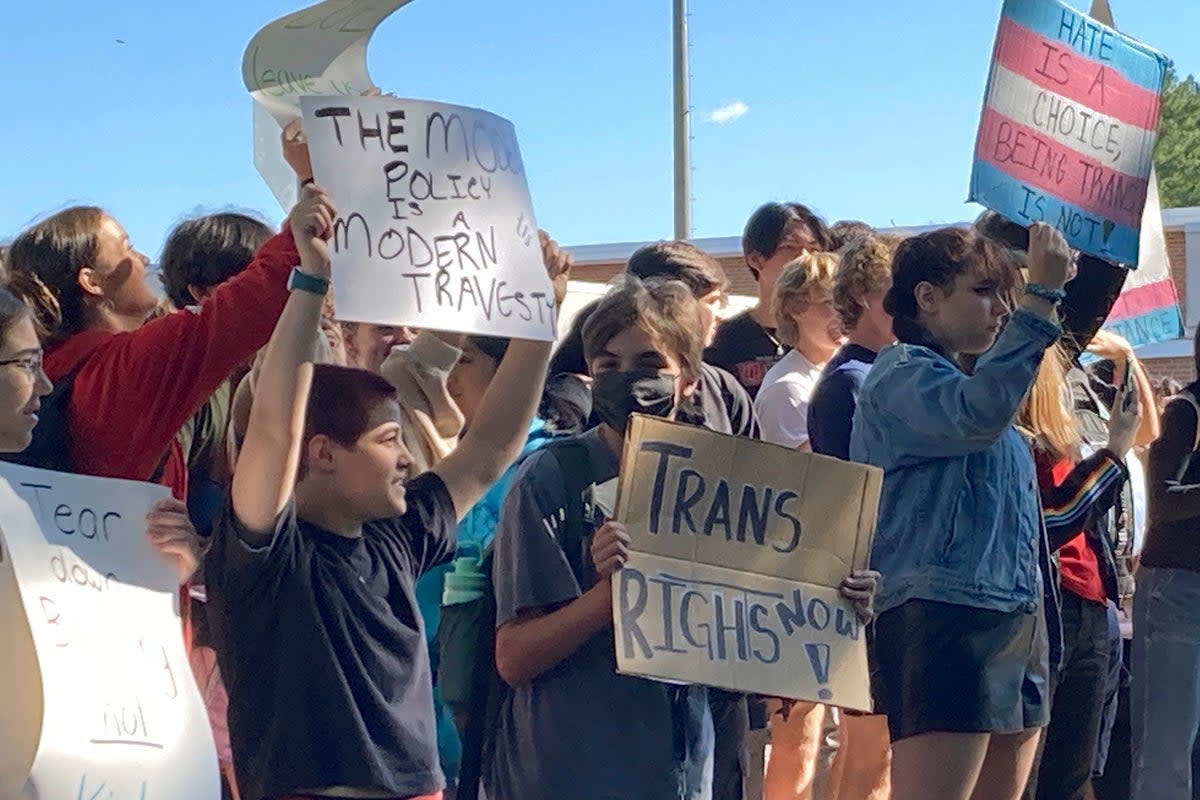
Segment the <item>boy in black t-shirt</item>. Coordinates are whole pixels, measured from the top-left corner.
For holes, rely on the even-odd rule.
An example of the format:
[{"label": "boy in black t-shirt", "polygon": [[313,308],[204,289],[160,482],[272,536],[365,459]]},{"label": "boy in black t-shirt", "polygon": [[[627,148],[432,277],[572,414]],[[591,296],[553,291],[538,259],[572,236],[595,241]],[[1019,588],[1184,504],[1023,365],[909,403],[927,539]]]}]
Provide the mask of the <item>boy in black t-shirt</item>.
[{"label": "boy in black t-shirt", "polygon": [[[230,697],[229,723],[237,777],[244,800],[302,797],[440,798],[444,781],[438,765],[429,659],[413,586],[420,573],[453,556],[457,521],[517,456],[538,402],[550,343],[514,340],[481,403],[478,424],[434,470],[408,481],[410,458],[401,438],[400,408],[387,381],[367,371],[311,364],[329,272],[326,240],[335,214],[322,190],[310,185],[292,220],[302,264],[292,279],[293,291],[267,348],[227,507],[216,524],[206,564],[212,628]],[[543,251],[560,302],[570,262],[543,236]]]},{"label": "boy in black t-shirt", "polygon": [[746,264],[758,283],[759,303],[752,309],[725,320],[718,329],[715,338],[704,354],[705,361],[732,373],[753,399],[766,373],[790,348],[776,337],[771,307],[775,284],[785,265],[805,252],[832,250],[832,242],[828,228],[816,214],[802,204],[771,202],[756,210],[745,227],[742,243]]}]

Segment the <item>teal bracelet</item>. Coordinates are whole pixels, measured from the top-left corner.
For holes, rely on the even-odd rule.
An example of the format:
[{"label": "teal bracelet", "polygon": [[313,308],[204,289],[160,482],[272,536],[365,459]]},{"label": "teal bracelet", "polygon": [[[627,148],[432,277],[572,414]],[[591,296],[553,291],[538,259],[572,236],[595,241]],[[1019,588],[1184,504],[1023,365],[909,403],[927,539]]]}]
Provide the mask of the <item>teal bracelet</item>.
[{"label": "teal bracelet", "polygon": [[297,266],[292,272],[287,287],[289,291],[298,290],[324,297],[329,292],[330,280],[301,271]]},{"label": "teal bracelet", "polygon": [[1027,283],[1024,287],[1024,293],[1043,299],[1054,304],[1060,304],[1066,297],[1066,292],[1062,289],[1054,289],[1046,287],[1036,283]]}]

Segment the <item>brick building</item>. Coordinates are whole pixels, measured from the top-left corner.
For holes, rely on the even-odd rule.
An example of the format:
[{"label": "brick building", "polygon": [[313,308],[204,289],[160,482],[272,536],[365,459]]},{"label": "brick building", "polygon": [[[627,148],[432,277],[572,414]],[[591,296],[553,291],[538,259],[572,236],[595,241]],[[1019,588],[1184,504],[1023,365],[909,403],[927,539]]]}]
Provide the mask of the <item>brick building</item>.
[{"label": "brick building", "polygon": [[1185,384],[1195,379],[1192,337],[1200,320],[1200,207],[1163,210],[1163,222],[1171,271],[1188,335],[1183,339],[1146,345],[1138,349],[1138,353],[1155,377],[1173,377]]},{"label": "brick building", "polygon": [[[1171,376],[1185,383],[1195,379],[1191,336],[1200,320],[1200,207],[1164,210],[1163,221],[1171,270],[1188,334],[1186,338],[1142,346],[1137,352],[1156,378]],[[646,242],[628,242],[570,247],[576,261],[570,296],[562,314],[560,329],[564,329],[581,306],[603,293],[606,284],[620,272],[629,256]],[[753,305],[757,298],[757,286],[743,260],[740,236],[696,239],[695,244],[719,260],[730,282],[730,313]],[[889,232],[915,233],[931,227],[897,228]]]}]

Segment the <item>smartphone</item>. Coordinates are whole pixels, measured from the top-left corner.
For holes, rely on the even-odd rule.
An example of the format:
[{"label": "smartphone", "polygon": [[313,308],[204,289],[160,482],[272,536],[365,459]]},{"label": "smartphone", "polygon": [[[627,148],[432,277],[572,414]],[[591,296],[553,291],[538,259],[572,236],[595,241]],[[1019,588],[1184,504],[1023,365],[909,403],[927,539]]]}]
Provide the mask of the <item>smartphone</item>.
[{"label": "smartphone", "polygon": [[1124,366],[1124,372],[1122,380],[1123,406],[1126,410],[1131,406],[1136,397],[1136,388],[1133,376],[1133,359],[1127,359]]}]

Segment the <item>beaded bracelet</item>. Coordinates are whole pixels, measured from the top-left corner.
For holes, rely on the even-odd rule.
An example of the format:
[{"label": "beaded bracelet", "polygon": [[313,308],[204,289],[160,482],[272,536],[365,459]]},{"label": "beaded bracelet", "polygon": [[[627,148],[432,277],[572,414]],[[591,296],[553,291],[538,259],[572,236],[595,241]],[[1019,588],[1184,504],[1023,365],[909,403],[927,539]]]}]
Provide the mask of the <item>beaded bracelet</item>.
[{"label": "beaded bracelet", "polygon": [[1024,293],[1040,298],[1054,304],[1060,304],[1066,297],[1066,292],[1062,289],[1057,289],[1051,288],[1035,283],[1027,283],[1024,287]]}]

